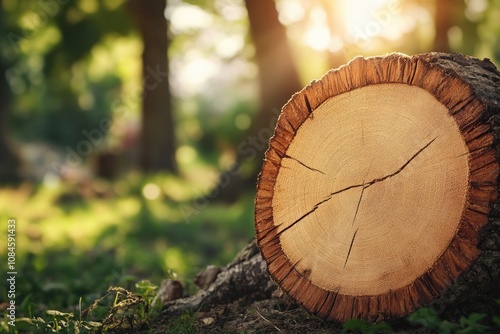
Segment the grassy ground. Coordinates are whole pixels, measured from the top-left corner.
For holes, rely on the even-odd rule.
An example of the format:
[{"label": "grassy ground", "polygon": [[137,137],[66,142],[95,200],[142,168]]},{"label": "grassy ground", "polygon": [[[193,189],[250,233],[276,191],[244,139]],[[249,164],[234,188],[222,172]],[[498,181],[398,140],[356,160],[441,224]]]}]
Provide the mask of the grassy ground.
[{"label": "grassy ground", "polygon": [[[47,310],[75,313],[90,306],[98,298],[105,295],[110,286],[117,286],[136,291],[136,283],[146,278],[152,285],[159,285],[162,279],[174,277],[187,283],[187,291],[195,289],[190,283],[195,274],[209,264],[225,265],[253,237],[253,195],[244,196],[235,203],[218,203],[202,197],[213,184],[215,177],[206,179],[207,171],[185,175],[181,178],[165,175],[144,176],[133,173],[116,182],[96,180],[74,183],[23,184],[17,189],[0,189],[0,240],[7,240],[7,221],[13,217],[16,221],[16,317],[38,317],[47,318]],[[0,290],[0,309],[4,310],[9,302],[7,285],[2,284]],[[2,271],[6,272],[7,248],[2,246],[0,253]]]}]

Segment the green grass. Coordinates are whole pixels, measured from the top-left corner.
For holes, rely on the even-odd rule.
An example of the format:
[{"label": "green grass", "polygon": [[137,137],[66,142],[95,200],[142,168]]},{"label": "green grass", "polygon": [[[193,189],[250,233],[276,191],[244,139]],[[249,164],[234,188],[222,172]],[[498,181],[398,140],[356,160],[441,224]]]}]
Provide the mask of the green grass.
[{"label": "green grass", "polygon": [[[209,264],[224,265],[253,237],[253,197],[249,195],[232,204],[221,204],[213,201],[203,207],[192,201],[207,192],[215,179],[202,181],[195,172],[183,178],[164,175],[143,176],[135,173],[115,182],[96,180],[82,184],[63,183],[55,186],[24,184],[16,189],[0,189],[0,240],[7,240],[7,219],[15,218],[17,230],[16,241],[16,317],[47,317],[46,310],[58,310],[63,313],[77,312],[79,305],[86,309],[98,298],[106,294],[109,286],[118,286],[134,291],[136,282],[148,278],[154,285],[159,285],[162,279],[174,277],[184,282],[190,282],[194,275]],[[0,291],[1,301],[7,301],[7,287],[2,284]],[[5,247],[0,250],[0,257],[5,264],[7,251]],[[147,184],[155,196],[147,195]],[[194,288],[187,283],[188,290]]]}]

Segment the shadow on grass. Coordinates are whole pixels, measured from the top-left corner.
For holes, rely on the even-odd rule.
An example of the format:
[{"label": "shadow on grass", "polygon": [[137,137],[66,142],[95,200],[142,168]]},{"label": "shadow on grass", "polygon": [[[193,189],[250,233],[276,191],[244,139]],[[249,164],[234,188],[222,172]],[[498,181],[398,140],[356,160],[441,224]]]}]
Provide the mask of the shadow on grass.
[{"label": "shadow on grass", "polygon": [[[105,294],[109,286],[119,286],[132,291],[136,282],[142,279],[148,279],[159,285],[162,279],[176,277],[186,282],[190,282],[196,273],[209,264],[224,265],[253,237],[253,198],[248,196],[233,204],[216,204],[208,206],[197,215],[192,216],[190,222],[186,223],[179,212],[179,203],[165,200],[150,201],[143,199],[137,199],[139,207],[135,214],[129,216],[116,212],[116,222],[102,223],[95,203],[86,203],[76,200],[63,204],[63,215],[60,221],[77,225],[73,228],[78,231],[78,223],[83,231],[93,216],[97,224],[103,224],[96,234],[84,235],[83,237],[67,236],[59,244],[44,247],[36,252],[20,253],[17,260],[17,289],[16,298],[19,315],[31,317],[43,315],[46,310],[53,309],[75,312],[81,299],[82,306],[86,307],[96,299]],[[7,300],[7,290],[3,285],[0,289],[1,300]],[[111,200],[106,210],[111,211],[116,209]],[[32,222],[28,229],[37,228],[38,223]],[[44,245],[44,239],[40,236],[40,246]],[[92,212],[92,216],[86,218],[87,212]]]}]

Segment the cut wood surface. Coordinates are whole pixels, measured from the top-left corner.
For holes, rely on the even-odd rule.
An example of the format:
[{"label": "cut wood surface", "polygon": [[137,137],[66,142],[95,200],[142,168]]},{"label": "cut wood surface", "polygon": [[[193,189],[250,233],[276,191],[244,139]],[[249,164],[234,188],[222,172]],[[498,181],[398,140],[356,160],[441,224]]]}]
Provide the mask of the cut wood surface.
[{"label": "cut wood surface", "polygon": [[499,297],[500,247],[498,213],[493,209],[498,197],[498,125],[500,106],[500,75],[491,62],[454,54],[431,53],[410,57],[399,53],[383,57],[357,58],[341,68],[331,71],[299,92],[283,107],[260,174],[255,205],[255,218],[257,242],[272,278],[287,293],[307,310],[327,320],[345,320],[356,318],[378,321],[401,317],[440,298],[444,304],[468,299],[471,290],[481,285],[481,293]]}]

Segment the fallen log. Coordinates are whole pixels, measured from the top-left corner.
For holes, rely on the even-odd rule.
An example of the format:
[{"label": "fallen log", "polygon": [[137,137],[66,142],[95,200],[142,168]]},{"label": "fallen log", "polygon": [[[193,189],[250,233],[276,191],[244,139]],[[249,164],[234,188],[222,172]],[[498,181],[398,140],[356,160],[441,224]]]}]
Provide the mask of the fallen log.
[{"label": "fallen log", "polygon": [[384,57],[358,58],[313,82],[291,98],[282,110],[260,174],[255,204],[256,239],[270,275],[277,285],[307,310],[327,320],[344,321],[353,318],[380,321],[403,317],[422,306],[432,304],[443,312],[492,312],[499,309],[493,299],[500,299],[500,223],[498,193],[500,121],[500,74],[491,62],[457,54],[429,53],[410,57],[402,54],[391,54]]}]

